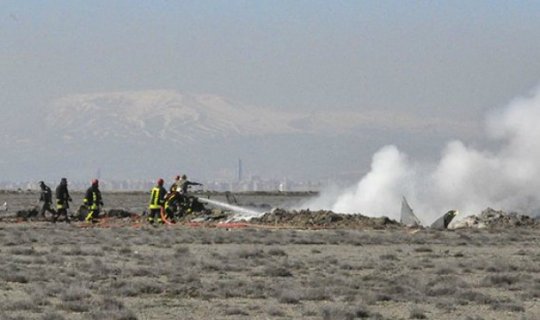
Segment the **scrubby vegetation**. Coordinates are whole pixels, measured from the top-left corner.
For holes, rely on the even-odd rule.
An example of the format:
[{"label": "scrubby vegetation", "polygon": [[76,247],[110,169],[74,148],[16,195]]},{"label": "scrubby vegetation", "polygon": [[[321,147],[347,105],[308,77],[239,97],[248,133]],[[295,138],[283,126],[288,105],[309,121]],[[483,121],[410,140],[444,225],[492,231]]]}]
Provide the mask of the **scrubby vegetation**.
[{"label": "scrubby vegetation", "polygon": [[265,319],[269,318],[338,319],[532,319],[539,313],[540,285],[540,233],[539,229],[436,231],[423,230],[416,232],[401,229],[380,231],[344,230],[224,229],[190,228],[181,226],[167,227],[80,228],[76,225],[29,223],[0,225],[0,319],[9,319]]}]

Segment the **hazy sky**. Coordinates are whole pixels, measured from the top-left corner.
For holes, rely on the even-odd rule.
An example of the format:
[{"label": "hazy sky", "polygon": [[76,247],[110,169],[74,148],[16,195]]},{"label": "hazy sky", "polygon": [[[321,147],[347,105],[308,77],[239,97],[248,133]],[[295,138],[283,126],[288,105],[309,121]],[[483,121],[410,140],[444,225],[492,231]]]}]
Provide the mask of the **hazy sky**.
[{"label": "hazy sky", "polygon": [[[540,2],[536,1],[281,1],[111,1],[20,1],[0,0],[0,101],[2,137],[19,130],[21,121],[40,121],[44,107],[60,97],[73,94],[133,90],[170,89],[182,92],[216,94],[244,104],[284,110],[335,110],[369,112],[376,111],[383,115],[404,114],[420,119],[424,117],[481,122],[487,111],[507,105],[514,97],[525,95],[540,83]],[[404,136],[403,140],[415,140]]]},{"label": "hazy sky", "polygon": [[218,94],[247,103],[283,109],[297,108],[305,110],[336,108],[356,110],[385,109],[446,117],[477,118],[487,109],[504,105],[514,96],[525,93],[538,84],[540,77],[540,3],[536,1],[183,1],[4,1],[0,1],[0,107],[4,110],[32,110],[59,96],[76,93],[169,88],[181,91]]}]

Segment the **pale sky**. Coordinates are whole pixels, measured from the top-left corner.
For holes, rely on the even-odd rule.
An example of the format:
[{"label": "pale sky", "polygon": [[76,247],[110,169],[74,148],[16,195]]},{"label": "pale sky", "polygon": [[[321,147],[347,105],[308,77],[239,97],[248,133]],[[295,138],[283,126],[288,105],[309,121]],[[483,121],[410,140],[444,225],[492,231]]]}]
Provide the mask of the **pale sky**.
[{"label": "pale sky", "polygon": [[248,104],[284,110],[329,110],[378,111],[405,113],[421,118],[425,116],[480,121],[488,110],[504,106],[513,98],[527,93],[540,83],[540,1],[298,1],[74,1],[19,1],[1,0],[0,7],[0,106],[4,131],[20,130],[19,124],[43,116],[38,111],[53,100],[66,95],[131,90],[168,89],[186,92],[215,94]]},{"label": "pale sky", "polygon": [[43,99],[75,93],[165,88],[222,95],[249,103],[278,108],[388,108],[447,115],[456,112],[475,115],[488,108],[506,103],[510,99],[533,88],[540,81],[540,3],[535,1],[454,1],[448,2],[416,1],[85,1],[4,1],[0,2],[0,61],[1,106],[8,109],[33,108]]}]

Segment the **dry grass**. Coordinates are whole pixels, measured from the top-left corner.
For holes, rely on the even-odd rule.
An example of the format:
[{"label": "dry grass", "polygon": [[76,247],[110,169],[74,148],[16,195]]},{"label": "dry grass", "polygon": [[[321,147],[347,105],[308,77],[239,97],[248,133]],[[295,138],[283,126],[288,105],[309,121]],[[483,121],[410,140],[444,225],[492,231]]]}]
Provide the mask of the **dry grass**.
[{"label": "dry grass", "polygon": [[412,234],[405,231],[303,230],[168,228],[80,228],[75,225],[34,223],[25,225],[0,225],[0,294],[10,298],[0,302],[0,319],[170,319],[176,314],[189,314],[191,319],[255,319],[278,318],[331,319],[466,319],[513,319],[517,318],[532,319],[539,313],[540,285],[540,248],[536,245],[540,239],[540,230],[517,233],[511,230],[442,232],[425,230]]}]

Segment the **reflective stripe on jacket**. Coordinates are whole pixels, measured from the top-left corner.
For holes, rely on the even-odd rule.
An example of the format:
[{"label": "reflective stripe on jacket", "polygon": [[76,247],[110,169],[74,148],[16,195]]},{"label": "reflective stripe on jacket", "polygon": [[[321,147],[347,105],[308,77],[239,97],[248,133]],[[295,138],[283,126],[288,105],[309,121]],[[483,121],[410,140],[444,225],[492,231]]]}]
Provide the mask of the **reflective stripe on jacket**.
[{"label": "reflective stripe on jacket", "polygon": [[151,196],[150,200],[149,209],[159,209],[163,206],[164,202],[164,199],[166,191],[163,187],[157,186],[151,190]]}]

